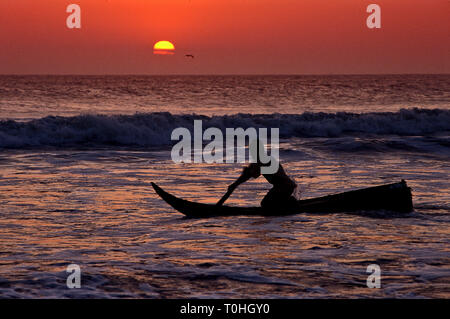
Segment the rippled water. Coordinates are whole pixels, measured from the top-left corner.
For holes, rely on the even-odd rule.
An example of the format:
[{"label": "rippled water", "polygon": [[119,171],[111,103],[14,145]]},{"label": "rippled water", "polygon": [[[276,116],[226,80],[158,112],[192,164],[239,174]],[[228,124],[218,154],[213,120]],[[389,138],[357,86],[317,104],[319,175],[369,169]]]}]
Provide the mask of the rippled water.
[{"label": "rippled water", "polygon": [[[0,149],[0,297],[142,297],[161,298],[224,297],[228,298],[389,297],[450,297],[450,186],[448,180],[450,169],[450,148],[448,131],[444,122],[439,130],[430,130],[430,118],[406,112],[404,116],[395,113],[392,118],[405,120],[408,132],[378,130],[369,118],[359,122],[354,115],[346,115],[359,125],[359,132],[335,131],[334,135],[304,134],[308,131],[307,118],[291,130],[302,134],[292,134],[282,140],[280,156],[285,169],[302,185],[304,198],[404,180],[412,187],[415,211],[405,216],[393,215],[388,212],[372,212],[368,217],[346,214],[303,214],[281,217],[226,217],[206,219],[187,219],[167,205],[153,192],[150,183],[155,182],[175,195],[199,202],[214,203],[222,196],[227,187],[240,173],[240,164],[174,164],[170,159],[170,145],[119,145],[107,139],[98,144],[51,143],[31,146],[16,142],[25,136],[32,139],[33,123],[27,125],[29,131],[20,131],[19,122],[3,122],[0,134],[0,145],[12,145]],[[106,104],[128,105],[127,112],[110,111],[115,114],[160,110],[160,106],[136,107],[136,96],[94,97],[75,92],[64,106],[57,106],[64,98],[52,96],[52,90],[36,87],[32,77],[20,80],[31,84],[18,84],[16,90],[35,90],[34,103],[11,93],[13,85],[2,85],[1,117],[19,120],[44,117],[58,110],[57,115],[77,115],[76,106],[83,110],[88,99],[95,113],[109,114]],[[382,111],[397,112],[400,107],[393,102],[397,96],[403,108],[424,99],[423,109],[440,108],[443,117],[449,109],[446,90],[434,91],[429,82],[400,79],[402,86],[392,89]],[[352,102],[345,106],[326,106],[330,99],[323,90],[315,112],[324,110],[328,113],[312,129],[329,122],[338,128],[351,122],[332,119],[330,113],[343,110],[357,113],[378,112],[378,106],[357,105],[370,90],[363,86]],[[261,177],[240,187],[226,204],[244,206],[256,206],[270,187]],[[79,264],[82,274],[82,289],[66,288],[66,267],[71,263]],[[184,97],[170,112],[205,114],[206,105],[182,107],[199,101]],[[381,289],[368,289],[366,267],[377,263],[381,268]],[[237,83],[227,77],[217,91],[249,91],[249,83]],[[273,92],[264,97],[250,96],[247,101],[277,100]],[[148,125],[162,125],[150,115],[125,124],[155,120]],[[3,107],[9,101],[15,101],[17,113]],[[289,108],[289,113],[303,113],[299,103]],[[406,84],[416,95],[407,94],[401,98]],[[354,79],[347,79],[347,87],[357,86]],[[255,110],[254,106],[245,104],[243,98],[244,110]],[[145,96],[149,100],[164,104],[163,100]],[[412,131],[415,122],[423,130]],[[40,133],[43,126],[36,126],[35,134]],[[218,95],[208,94],[209,102]],[[45,133],[51,135],[52,125]],[[272,80],[274,87],[282,85]],[[40,101],[46,93],[49,99]],[[78,95],[82,102],[75,104]],[[65,126],[54,126],[62,131]],[[432,80],[437,84],[442,78]]]},{"label": "rippled water", "polygon": [[[390,218],[386,212],[367,217],[343,214],[301,215],[285,217],[229,217],[206,219],[186,219],[162,202],[152,191],[150,182],[155,181],[181,197],[209,203],[215,202],[239,171],[239,166],[186,165],[180,166],[168,161],[166,151],[88,151],[8,152],[1,157],[0,201],[2,209],[0,241],[0,292],[3,297],[124,297],[351,297],[372,296],[395,297],[448,297],[449,279],[449,183],[442,180],[442,171],[449,172],[448,159],[400,154],[379,156],[362,155],[357,158],[346,154],[327,160],[326,154],[307,152],[301,162],[285,152],[285,167],[303,185],[306,198],[332,192],[396,181],[405,178],[413,189],[416,211],[406,217]],[[233,205],[257,205],[268,187],[261,179],[242,187],[228,202]],[[71,263],[79,264],[82,270],[82,290],[68,290],[65,285],[65,267]],[[366,284],[366,267],[374,263],[380,265],[382,272],[382,289],[367,289]]]},{"label": "rippled water", "polygon": [[374,76],[360,75],[346,76],[327,76],[83,76],[0,76],[0,118],[17,119],[38,118],[49,115],[74,116],[82,113],[121,114],[133,114],[137,112],[169,112],[177,114],[186,114],[195,113],[209,115],[217,115],[241,113],[278,113],[329,112],[344,111],[357,113],[370,111],[383,112],[394,112],[401,108],[419,107],[424,108],[450,108],[450,75],[378,75]]}]

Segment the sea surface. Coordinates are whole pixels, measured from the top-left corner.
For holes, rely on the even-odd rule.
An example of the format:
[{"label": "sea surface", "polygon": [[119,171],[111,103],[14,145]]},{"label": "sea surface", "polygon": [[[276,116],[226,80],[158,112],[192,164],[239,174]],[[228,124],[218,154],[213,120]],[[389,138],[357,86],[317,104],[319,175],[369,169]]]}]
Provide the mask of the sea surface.
[{"label": "sea surface", "polygon": [[[362,297],[401,298],[450,298],[450,75],[422,75],[356,76],[0,76],[0,298],[289,298],[358,298]],[[171,132],[178,127],[193,128],[194,120],[202,120],[203,128],[280,128],[280,158],[285,170],[300,184],[303,199],[397,181],[405,179],[413,191],[414,212],[404,215],[381,211],[362,216],[351,214],[304,214],[280,217],[225,217],[205,219],[187,219],[163,202],[152,190],[152,181],[177,196],[198,202],[215,203],[239,175],[243,164],[174,163],[171,158]],[[262,177],[239,187],[226,203],[237,206],[257,206],[270,186]],[[69,289],[66,284],[69,264],[78,264],[81,270],[81,289]],[[381,271],[381,289],[369,289],[366,284],[370,264],[379,264]]]}]

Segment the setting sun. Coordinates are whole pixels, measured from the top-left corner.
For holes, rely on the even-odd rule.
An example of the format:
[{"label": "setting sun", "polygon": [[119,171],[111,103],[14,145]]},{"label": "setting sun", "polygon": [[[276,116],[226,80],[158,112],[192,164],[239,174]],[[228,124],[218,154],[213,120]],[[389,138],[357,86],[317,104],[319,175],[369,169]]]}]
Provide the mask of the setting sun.
[{"label": "setting sun", "polygon": [[175,48],[173,44],[171,42],[167,41],[159,41],[154,45],[153,50],[154,50],[153,53],[156,54],[163,54],[165,55],[170,54],[174,54],[175,50]]}]

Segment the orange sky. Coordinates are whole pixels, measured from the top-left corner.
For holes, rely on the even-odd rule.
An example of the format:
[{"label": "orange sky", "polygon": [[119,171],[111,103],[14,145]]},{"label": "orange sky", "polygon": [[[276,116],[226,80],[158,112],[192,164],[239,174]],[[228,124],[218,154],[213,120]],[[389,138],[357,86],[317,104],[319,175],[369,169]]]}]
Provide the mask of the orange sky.
[{"label": "orange sky", "polygon": [[[450,1],[445,0],[194,0],[0,0],[0,74],[336,74],[359,73],[450,73]],[[69,30],[66,26],[66,6],[72,3],[80,4],[82,11],[82,30]],[[382,9],[382,29],[371,30],[366,27],[366,7],[372,3],[378,3]],[[176,45],[176,55],[153,55],[152,47],[159,40],[169,40]],[[184,58],[184,54],[195,54],[195,59]]]}]

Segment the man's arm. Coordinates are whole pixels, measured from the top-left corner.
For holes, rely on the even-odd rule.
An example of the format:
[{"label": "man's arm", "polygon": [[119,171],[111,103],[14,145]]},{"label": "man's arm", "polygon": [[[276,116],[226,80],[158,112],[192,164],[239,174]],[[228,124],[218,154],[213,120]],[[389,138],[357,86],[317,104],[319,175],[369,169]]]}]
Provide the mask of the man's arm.
[{"label": "man's arm", "polygon": [[244,168],[244,169],[240,177],[234,182],[230,185],[228,186],[228,190],[227,192],[216,205],[221,206],[229,197],[238,186],[243,183],[247,181],[251,178],[254,177],[254,178],[259,177],[260,173],[257,174],[258,167],[254,167],[250,165],[250,166]]}]

